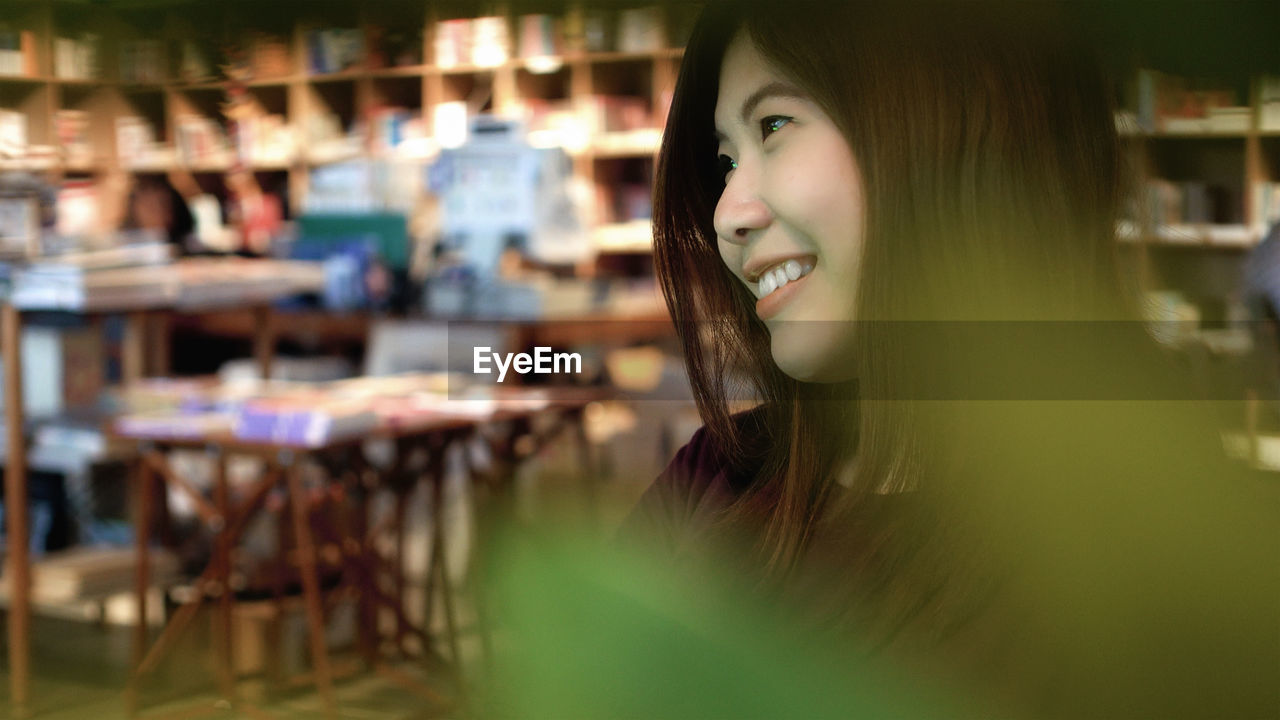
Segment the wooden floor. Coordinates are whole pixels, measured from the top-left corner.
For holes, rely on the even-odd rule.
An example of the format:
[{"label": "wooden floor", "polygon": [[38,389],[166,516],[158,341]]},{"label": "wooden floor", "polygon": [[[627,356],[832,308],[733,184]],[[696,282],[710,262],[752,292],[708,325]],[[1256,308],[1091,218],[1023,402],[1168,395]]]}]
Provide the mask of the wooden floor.
[{"label": "wooden floor", "polygon": [[[35,617],[32,646],[31,720],[114,720],[128,718],[123,690],[127,676],[130,628],[114,626],[101,627],[73,621]],[[268,695],[256,681],[242,681],[238,687],[240,696],[261,699],[252,705],[262,713],[232,709],[216,695],[207,652],[189,647],[177,649],[172,659],[144,683],[140,718],[325,718],[324,707],[317,693],[307,690]],[[390,663],[395,676],[416,681],[421,687],[411,690],[404,684],[378,672],[362,672],[335,684],[339,717],[363,720],[430,720],[457,717],[460,711],[427,699],[426,694],[453,697],[451,683],[430,673],[418,662],[403,661]],[[9,717],[9,680],[7,666],[0,669],[0,719]]]}]

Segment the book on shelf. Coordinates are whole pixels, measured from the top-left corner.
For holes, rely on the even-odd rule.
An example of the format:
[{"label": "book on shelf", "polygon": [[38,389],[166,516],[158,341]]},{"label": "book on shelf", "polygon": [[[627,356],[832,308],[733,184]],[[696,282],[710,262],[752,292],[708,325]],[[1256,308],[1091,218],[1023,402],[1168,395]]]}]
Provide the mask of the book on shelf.
[{"label": "book on shelf", "polygon": [[60,79],[85,80],[97,78],[99,71],[98,62],[99,38],[96,34],[86,33],[78,37],[57,37],[54,42],[54,75]]},{"label": "book on shelf", "polygon": [[1234,92],[1224,89],[1203,87],[1201,83],[1177,76],[1148,69],[1138,70],[1136,86],[1136,117],[1143,131],[1177,134],[1220,133],[1245,133],[1251,128],[1250,109],[1238,105]]},{"label": "book on shelf", "polygon": [[35,34],[28,30],[13,30],[0,28],[0,75],[19,76],[33,76],[38,74],[36,63]]},{"label": "book on shelf", "polygon": [[308,67],[311,74],[325,74],[365,67],[366,58],[365,35],[360,29],[338,28],[314,30],[307,32]]},{"label": "book on shelf", "polygon": [[180,80],[187,82],[197,82],[211,80],[216,77],[213,64],[210,59],[210,53],[204,47],[192,40],[182,40],[178,46],[178,56],[177,75]]},{"label": "book on shelf", "polygon": [[437,67],[447,69],[467,64],[470,56],[470,19],[451,19],[441,21],[436,24],[435,30],[434,49],[435,53],[434,62]]},{"label": "book on shelf", "polygon": [[287,164],[293,160],[296,150],[296,142],[293,128],[281,114],[261,114],[244,116],[236,121],[234,134],[236,157],[244,164],[255,165]]},{"label": "book on shelf", "polygon": [[155,143],[155,133],[151,124],[144,118],[137,116],[120,116],[115,119],[117,157],[123,164],[129,165],[145,154]]},{"label": "book on shelf", "polygon": [[481,67],[496,67],[506,62],[510,55],[510,40],[506,18],[501,17],[481,17],[444,20],[437,23],[435,34],[435,65],[446,69],[466,65]]},{"label": "book on shelf", "polygon": [[146,84],[163,82],[166,78],[165,66],[166,62],[165,44],[161,41],[153,39],[128,40],[121,44],[119,58],[119,77],[122,82]]},{"label": "book on shelf", "polygon": [[1263,235],[1273,227],[1280,223],[1280,182],[1257,182],[1254,187],[1253,207],[1255,228],[1259,235]]},{"label": "book on shelf", "polygon": [[9,259],[19,259],[38,253],[40,245],[42,216],[39,198],[35,193],[19,193],[11,195],[0,194],[0,258]]},{"label": "book on shelf", "polygon": [[563,45],[558,31],[556,19],[548,14],[532,14],[520,16],[519,29],[518,56],[522,59],[537,58],[560,55],[563,51]]},{"label": "book on shelf", "polygon": [[647,98],[637,96],[594,94],[574,99],[583,118],[584,127],[589,133],[598,134],[648,129],[654,127],[654,118]]},{"label": "book on shelf", "polygon": [[580,38],[580,49],[589,52],[608,52],[616,50],[617,46],[616,32],[617,28],[614,13],[604,8],[593,8],[582,12],[579,16],[575,15],[572,21],[575,25],[581,23],[579,27],[574,28],[575,34]]},{"label": "book on shelf", "polygon": [[618,51],[631,53],[650,52],[663,48],[665,41],[663,36],[662,9],[654,6],[620,10],[618,17],[617,46]]},{"label": "book on shelf", "polygon": [[476,18],[471,21],[471,31],[470,60],[471,64],[482,67],[493,67],[500,66],[508,60],[510,53],[510,45],[507,21],[505,17],[490,16]]},{"label": "book on shelf", "polygon": [[209,118],[195,115],[182,115],[175,119],[175,135],[176,149],[179,160],[187,166],[208,166],[228,163],[230,159],[230,149],[227,134],[219,123]]},{"label": "book on shelf", "polygon": [[1183,224],[1198,225],[1216,224],[1221,225],[1244,223],[1243,211],[1244,207],[1242,192],[1237,188],[1197,181],[1186,181],[1152,180],[1147,182],[1147,214],[1156,224],[1170,226]]},{"label": "book on shelf", "polygon": [[66,162],[72,165],[82,165],[91,162],[93,158],[92,146],[89,137],[90,117],[87,111],[66,108],[57,110],[54,116],[54,131]]},{"label": "book on shelf", "polygon": [[1260,78],[1258,90],[1259,105],[1258,110],[1258,127],[1261,132],[1280,132],[1280,76],[1267,75]]},{"label": "book on shelf", "polygon": [[374,69],[393,67],[416,66],[423,63],[421,26],[412,26],[392,27],[368,26],[365,32],[365,50],[367,68]]},{"label": "book on shelf", "polygon": [[288,41],[278,36],[255,31],[249,38],[247,50],[247,72],[250,77],[256,79],[267,79],[283,77],[292,74],[293,70]]},{"label": "book on shelf", "polygon": [[368,124],[370,139],[370,147],[375,154],[383,155],[392,154],[403,142],[424,136],[422,123],[415,113],[406,108],[394,107],[378,107],[370,110]]},{"label": "book on shelf", "polygon": [[69,180],[62,183],[57,193],[55,229],[60,236],[71,238],[85,238],[96,234],[100,228],[100,212],[97,184],[91,180]]},{"label": "book on shelf", "polygon": [[0,158],[9,157],[24,157],[27,151],[28,139],[28,119],[25,113],[14,110],[0,109]]}]

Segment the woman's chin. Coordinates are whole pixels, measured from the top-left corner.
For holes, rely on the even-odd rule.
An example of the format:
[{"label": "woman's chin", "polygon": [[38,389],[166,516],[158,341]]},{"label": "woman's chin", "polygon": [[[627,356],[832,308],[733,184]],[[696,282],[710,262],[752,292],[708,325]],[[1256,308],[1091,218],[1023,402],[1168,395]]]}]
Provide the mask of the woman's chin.
[{"label": "woman's chin", "polygon": [[842,382],[853,378],[855,374],[853,355],[842,347],[846,344],[839,333],[832,333],[833,329],[843,328],[845,324],[828,322],[793,322],[771,327],[771,352],[776,365],[789,377],[802,382],[827,383]]}]

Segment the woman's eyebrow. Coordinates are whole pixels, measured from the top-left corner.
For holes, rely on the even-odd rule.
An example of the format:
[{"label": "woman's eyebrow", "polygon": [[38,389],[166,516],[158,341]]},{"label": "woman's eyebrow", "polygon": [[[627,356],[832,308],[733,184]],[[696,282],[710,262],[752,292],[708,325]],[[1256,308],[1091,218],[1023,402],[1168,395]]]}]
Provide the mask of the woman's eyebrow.
[{"label": "woman's eyebrow", "polygon": [[[751,115],[759,104],[767,98],[776,97],[800,100],[808,100],[808,95],[797,87],[781,81],[772,81],[760,87],[751,93],[743,102],[739,111],[739,118],[744,125],[748,123]],[[717,142],[723,142],[727,135],[717,128],[715,134]]]},{"label": "woman's eyebrow", "polygon": [[759,104],[767,98],[777,97],[800,100],[808,100],[808,95],[795,86],[779,81],[773,81],[762,86],[750,94],[743,102],[739,112],[739,118],[743,124],[747,124],[751,115]]}]

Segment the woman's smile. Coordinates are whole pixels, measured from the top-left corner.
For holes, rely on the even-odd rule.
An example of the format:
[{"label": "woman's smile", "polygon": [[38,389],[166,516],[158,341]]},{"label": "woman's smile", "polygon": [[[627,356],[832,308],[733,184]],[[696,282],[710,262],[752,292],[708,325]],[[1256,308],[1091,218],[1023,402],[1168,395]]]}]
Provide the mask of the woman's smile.
[{"label": "woman's smile", "polygon": [[774,317],[790,299],[798,292],[815,268],[815,261],[809,258],[801,259],[792,258],[773,266],[762,273],[758,278],[756,285],[757,304],[756,309],[758,315],[763,321]]}]

